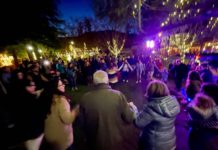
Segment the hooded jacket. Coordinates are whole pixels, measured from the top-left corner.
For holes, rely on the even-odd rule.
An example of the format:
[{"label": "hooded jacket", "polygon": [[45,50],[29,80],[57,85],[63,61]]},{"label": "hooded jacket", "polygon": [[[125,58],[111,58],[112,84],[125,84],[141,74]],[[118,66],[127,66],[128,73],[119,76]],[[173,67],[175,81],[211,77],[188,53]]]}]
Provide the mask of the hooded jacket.
[{"label": "hooded jacket", "polygon": [[194,102],[192,102],[188,105],[188,109],[190,118],[190,124],[192,127],[193,128],[197,129],[201,128],[205,129],[206,128],[217,128],[218,126],[218,106],[215,106],[215,103],[213,108],[203,109],[197,106],[198,105]]},{"label": "hooded jacket", "polygon": [[135,124],[138,128],[142,128],[143,130],[141,137],[141,140],[143,149],[156,150],[172,150],[176,148],[176,142],[175,127],[174,123],[177,115],[180,111],[180,107],[175,97],[169,96],[165,96],[167,97],[154,98],[150,98],[148,103],[144,106],[143,110],[140,113],[135,120]]}]

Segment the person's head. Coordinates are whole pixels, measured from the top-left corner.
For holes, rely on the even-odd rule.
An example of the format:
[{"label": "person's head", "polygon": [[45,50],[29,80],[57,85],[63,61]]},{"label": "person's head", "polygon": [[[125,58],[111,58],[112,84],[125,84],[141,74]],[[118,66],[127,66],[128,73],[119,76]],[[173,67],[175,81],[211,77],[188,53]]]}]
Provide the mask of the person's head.
[{"label": "person's head", "polygon": [[41,95],[40,94],[40,98],[44,104],[43,108],[46,114],[51,113],[50,109],[53,102],[54,95],[63,96],[65,96],[64,91],[65,93],[65,86],[62,81],[61,81],[59,77],[53,77],[46,85]]},{"label": "person's head", "polygon": [[105,63],[105,61],[102,57],[101,62],[101,63]]},{"label": "person's head", "polygon": [[73,68],[73,64],[72,63],[68,63],[68,68]]},{"label": "person's head", "polygon": [[213,99],[210,97],[202,93],[200,93],[196,95],[194,99],[195,100],[193,100],[197,107],[198,106],[200,108],[205,109],[212,108],[216,105]]},{"label": "person's head", "polygon": [[35,74],[38,74],[40,70],[39,66],[35,65],[32,65],[31,68],[32,68],[32,72]]},{"label": "person's head", "polygon": [[16,76],[17,74],[17,79],[19,80],[23,80],[24,79],[24,75],[23,72],[22,73],[21,71],[17,72]]},{"label": "person's head", "polygon": [[59,65],[60,64],[62,63],[62,59],[60,57],[58,60]]},{"label": "person's head", "polygon": [[93,75],[93,81],[95,85],[100,84],[108,84],[109,82],[108,74],[104,71],[100,70],[96,71]]},{"label": "person's head", "polygon": [[179,59],[176,60],[176,65],[180,65],[181,64],[181,60]]},{"label": "person's head", "polygon": [[85,62],[85,66],[90,66],[90,62],[88,60]]},{"label": "person's head", "polygon": [[218,85],[216,84],[210,83],[206,83],[204,84],[203,85],[201,89],[201,91],[204,95],[205,94],[210,97],[213,98],[213,99],[218,106]]},{"label": "person's head", "polygon": [[201,81],[201,79],[199,73],[196,71],[190,71],[188,75],[188,79],[191,80],[196,80]]},{"label": "person's head", "polygon": [[115,66],[114,62],[110,62],[109,67],[109,68],[113,68]]},{"label": "person's head", "polygon": [[35,94],[36,86],[34,81],[26,79],[24,82],[25,88],[26,91],[31,94]]},{"label": "person's head", "polygon": [[152,81],[148,84],[146,92],[146,96],[149,98],[155,98],[169,96],[170,94],[169,90],[167,86],[164,82],[157,80],[153,80],[155,81]]},{"label": "person's head", "polygon": [[53,94],[63,94],[65,91],[65,84],[61,81],[59,77],[55,77],[49,82],[48,87],[51,91]]}]

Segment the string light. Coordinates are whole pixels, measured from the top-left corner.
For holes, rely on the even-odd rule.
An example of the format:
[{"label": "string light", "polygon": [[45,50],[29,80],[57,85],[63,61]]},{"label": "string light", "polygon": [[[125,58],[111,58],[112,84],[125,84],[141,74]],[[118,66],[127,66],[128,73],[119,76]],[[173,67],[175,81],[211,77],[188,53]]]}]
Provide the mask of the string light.
[{"label": "string light", "polygon": [[[201,5],[200,6],[201,1],[197,0],[189,1],[191,0],[177,0],[172,6],[166,4],[170,1],[169,0],[165,0],[165,1],[161,3],[166,7],[173,7],[174,10],[170,13],[168,15],[165,20],[164,19],[160,26],[163,27],[169,24],[169,23],[172,24],[184,21],[188,17],[196,17],[201,15],[198,15],[202,12]],[[192,46],[197,38],[197,35],[202,35],[210,31],[207,30],[211,30],[211,31],[217,27],[218,23],[218,18],[209,17],[208,22],[206,25],[205,29],[199,31],[199,30],[195,33],[197,34],[191,34],[184,32],[183,31],[183,30],[180,30],[181,33],[173,34],[172,32],[172,36],[176,36],[174,37],[177,38],[181,37],[181,40],[183,41],[175,41],[174,45],[176,45],[179,47],[177,48],[186,52],[189,52],[189,48],[184,48],[188,46]],[[189,25],[182,25],[181,28],[185,27],[184,28],[184,30],[187,30],[185,28],[189,27]],[[179,45],[178,45],[176,44],[182,44],[181,48]],[[196,24],[196,28],[198,28],[198,24]],[[190,4],[194,4],[195,5],[194,7]],[[170,44],[174,44],[172,43],[171,42],[171,38],[170,40]],[[170,51],[171,50],[168,50],[168,54]],[[213,6],[214,7],[215,7],[214,3]],[[200,21],[199,24],[200,25],[201,25]]]},{"label": "string light", "polygon": [[12,57],[14,56],[9,56],[5,54],[0,54],[0,67],[6,66],[10,66],[13,65],[14,58]]}]

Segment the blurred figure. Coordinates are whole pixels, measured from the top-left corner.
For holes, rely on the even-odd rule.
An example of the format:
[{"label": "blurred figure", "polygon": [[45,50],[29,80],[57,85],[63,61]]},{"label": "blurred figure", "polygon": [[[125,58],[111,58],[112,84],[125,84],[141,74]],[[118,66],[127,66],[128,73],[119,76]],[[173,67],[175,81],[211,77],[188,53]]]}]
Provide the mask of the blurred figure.
[{"label": "blurred figure", "polygon": [[139,145],[139,149],[142,150],[172,150],[176,149],[176,144],[175,125],[175,121],[176,117],[180,111],[180,107],[175,97],[170,96],[169,90],[165,83],[164,83],[160,81],[151,81],[147,87],[146,93],[148,102],[144,107],[143,109],[135,119],[134,123],[136,127],[143,129],[140,139]]},{"label": "blurred figure", "polygon": [[85,62],[84,71],[83,69],[84,75],[84,77],[86,78],[86,82],[89,86],[90,85],[92,84],[92,75],[93,73],[91,65],[89,61],[88,60]]},{"label": "blurred figure", "polygon": [[187,78],[188,72],[188,67],[184,64],[183,64],[179,58],[178,60],[177,58],[176,63],[173,69],[174,69],[174,78],[176,86],[178,91],[180,91],[182,86],[182,82]]},{"label": "blurred figure", "polygon": [[200,76],[198,72],[194,71],[190,71],[188,75],[188,78],[186,82],[186,91],[187,97],[191,99],[191,100],[194,99],[195,95],[199,92],[200,92],[202,82]]},{"label": "blurred figure", "polygon": [[11,90],[11,78],[12,76],[10,67],[7,66],[2,68],[2,74],[0,71],[1,75],[0,73],[1,77],[0,75],[2,83],[8,92],[9,91]]},{"label": "blurred figure", "polygon": [[26,79],[23,82],[23,87],[20,86],[19,93],[17,92],[15,96],[19,97],[19,101],[13,103],[17,108],[15,109],[14,116],[16,116],[15,126],[23,140],[25,141],[24,144],[27,150],[39,150],[44,134],[43,135],[44,127],[44,122],[46,114],[41,108],[43,107],[42,102],[41,100],[37,99],[35,82],[32,81],[32,80]]},{"label": "blurred figure", "polygon": [[165,83],[167,83],[168,79],[168,72],[166,68],[167,67],[163,67],[163,69],[161,71],[162,76],[161,74],[162,79],[161,80]]},{"label": "blurred figure", "polygon": [[56,69],[59,73],[60,71],[60,74],[61,78],[65,78],[65,74],[66,72],[64,64],[64,61],[60,58],[59,58],[57,64],[56,65]]},{"label": "blurred figure", "polygon": [[208,83],[213,82],[213,80],[212,76],[213,76],[211,71],[209,69],[208,64],[204,63],[201,65],[201,68],[200,73],[201,79],[203,82],[204,83]]},{"label": "blurred figure", "polygon": [[123,71],[122,72],[122,76],[123,82],[129,83],[128,82],[129,72],[133,70],[133,69],[129,63],[128,62],[126,58],[123,62],[123,63],[119,68],[119,70]]},{"label": "blurred figure", "polygon": [[102,58],[100,61],[100,69],[106,71],[107,69],[107,65],[105,61],[106,60]]},{"label": "blurred figure", "polygon": [[212,75],[212,82],[218,84],[218,61],[216,60],[211,60],[213,61],[209,62],[209,70],[211,71]]},{"label": "blurred figure", "polygon": [[116,85],[118,82],[118,71],[119,71],[117,67],[116,67],[114,63],[111,62],[108,69],[107,70],[108,75],[109,79],[109,82],[113,89],[114,89]]},{"label": "blurred figure", "polygon": [[203,85],[201,89],[201,92],[207,95],[212,98],[213,98],[213,99],[218,106],[218,85],[213,83],[206,83],[204,84]]},{"label": "blurred figure", "polygon": [[72,91],[77,90],[78,90],[77,85],[77,68],[71,63],[69,63],[68,66],[67,71],[66,69],[67,74],[67,78],[69,85],[72,90]]},{"label": "blurred figure", "polygon": [[109,81],[107,73],[101,70],[98,71],[93,74],[93,79],[95,86],[94,90],[87,93],[82,97],[80,104],[80,109],[79,124],[81,128],[81,131],[84,131],[85,138],[87,142],[88,149],[93,150],[125,150],[129,149],[125,145],[130,137],[124,133],[130,132],[127,127],[132,123],[135,114],[131,110],[124,95],[121,92],[114,90],[108,85]]},{"label": "blurred figure", "polygon": [[47,117],[45,121],[45,128],[44,132],[46,141],[51,145],[54,150],[61,150],[72,149],[72,145],[74,140],[73,135],[73,131],[72,124],[74,121],[76,117],[79,110],[79,106],[76,106],[76,108],[71,110],[69,102],[69,99],[64,95],[65,91],[65,86],[62,82],[62,81],[57,78],[52,79],[50,82],[43,92],[41,98],[46,101],[47,101],[47,106],[46,104],[45,110],[47,110]]},{"label": "blurred figure", "polygon": [[144,66],[140,59],[138,59],[136,63],[136,75],[137,77],[136,84],[139,83],[141,83],[141,80],[142,74],[144,70]]},{"label": "blurred figure", "polygon": [[190,150],[202,150],[209,149],[214,150],[218,148],[215,143],[216,142],[211,143],[210,141],[215,139],[217,142],[218,136],[218,108],[216,104],[212,98],[204,94],[197,94],[194,99],[188,106],[188,110],[191,118],[190,117],[191,129],[189,135],[189,142]]},{"label": "blurred figure", "polygon": [[155,69],[155,65],[153,61],[150,57],[148,57],[148,61],[146,65],[145,64],[145,69],[147,72],[147,76],[146,80],[149,81],[153,80],[154,71]]}]

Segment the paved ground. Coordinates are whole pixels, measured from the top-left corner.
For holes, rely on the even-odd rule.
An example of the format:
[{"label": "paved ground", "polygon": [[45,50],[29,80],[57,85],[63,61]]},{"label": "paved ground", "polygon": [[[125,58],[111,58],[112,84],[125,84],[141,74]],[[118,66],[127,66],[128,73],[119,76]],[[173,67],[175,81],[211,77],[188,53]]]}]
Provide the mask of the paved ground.
[{"label": "paved ground", "polygon": [[[130,78],[129,83],[119,83],[115,88],[123,92],[127,98],[128,101],[133,101],[136,106],[137,106],[139,110],[141,110],[145,101],[144,99],[144,95],[146,88],[146,83],[144,82],[140,84],[136,84],[134,79],[131,79]],[[188,138],[188,130],[187,123],[186,118],[187,120],[187,115],[182,106],[181,111],[181,112],[178,116],[176,122],[177,145],[177,150],[188,150],[188,146],[187,142]],[[71,92],[69,89],[67,93],[72,96],[73,102],[74,103],[78,102],[80,98],[83,94],[91,89],[91,87],[85,86],[80,86],[79,89],[79,91],[75,92]],[[139,132],[133,126],[130,133],[129,133],[132,138],[130,145],[131,149],[130,147],[131,150],[136,150],[137,148],[137,143]],[[169,80],[168,85],[170,88],[171,89],[175,89],[175,87],[172,81],[170,81]],[[79,131],[75,131],[75,134],[79,134]],[[79,148],[79,150],[82,149],[84,148]],[[77,141],[75,142],[79,142],[81,141]]]}]

